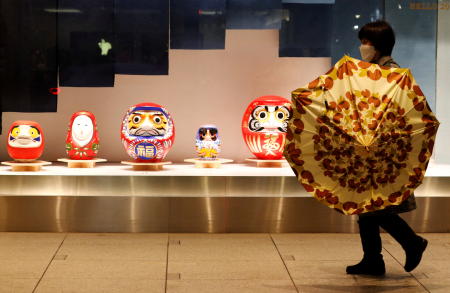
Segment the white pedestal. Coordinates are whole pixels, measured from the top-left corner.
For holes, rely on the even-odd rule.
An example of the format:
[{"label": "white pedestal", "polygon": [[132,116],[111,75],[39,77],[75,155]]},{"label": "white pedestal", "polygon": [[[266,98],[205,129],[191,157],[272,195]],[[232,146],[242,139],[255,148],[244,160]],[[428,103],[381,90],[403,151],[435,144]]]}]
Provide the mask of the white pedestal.
[{"label": "white pedestal", "polygon": [[284,166],[282,165],[287,163],[288,162],[284,159],[276,160],[264,160],[253,158],[249,158],[245,161],[254,162],[256,163],[256,167],[265,168],[281,168]]},{"label": "white pedestal", "polygon": [[32,172],[37,172],[41,170],[43,166],[47,165],[51,165],[51,162],[36,160],[34,161],[26,162],[10,161],[6,161],[1,163],[4,165],[10,166],[12,167],[12,171],[17,172],[29,171]]},{"label": "white pedestal", "polygon": [[167,165],[172,163],[170,162],[159,162],[155,163],[145,162],[123,161],[121,163],[123,164],[132,166],[133,170],[138,171],[158,171],[162,170],[164,165]]},{"label": "white pedestal", "polygon": [[94,168],[96,163],[102,162],[106,162],[108,160],[99,158],[88,160],[75,160],[64,158],[58,159],[59,162],[63,162],[67,163],[68,168]]},{"label": "white pedestal", "polygon": [[233,162],[234,161],[230,159],[226,159],[218,158],[214,160],[205,160],[197,158],[192,158],[190,159],[186,159],[184,160],[185,162],[194,163],[196,168],[220,168],[222,164],[229,163]]}]

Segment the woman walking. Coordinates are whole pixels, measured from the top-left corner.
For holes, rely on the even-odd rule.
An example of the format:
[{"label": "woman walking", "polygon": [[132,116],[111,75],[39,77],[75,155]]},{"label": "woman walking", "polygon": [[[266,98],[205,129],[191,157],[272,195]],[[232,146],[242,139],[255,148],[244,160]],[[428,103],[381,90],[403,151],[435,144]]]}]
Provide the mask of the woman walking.
[{"label": "woman walking", "polygon": [[[398,214],[411,211],[416,208],[416,203],[414,195],[412,195],[398,206],[390,206],[382,210],[368,213],[360,215],[358,221],[362,246],[364,254],[362,259],[358,264],[347,267],[346,272],[349,274],[361,274],[381,276],[385,274],[385,266],[382,254],[382,244],[380,234],[380,227],[390,234],[403,248],[406,255],[406,259],[404,267],[405,271],[409,272],[415,269],[421,261],[422,255],[427,246],[427,240],[417,235],[411,228]],[[362,59],[368,62],[377,64],[381,66],[394,67],[400,67],[393,59],[391,55],[395,42],[395,35],[393,30],[389,24],[385,21],[376,21],[364,25],[359,32],[358,38],[361,42],[360,51]]]}]

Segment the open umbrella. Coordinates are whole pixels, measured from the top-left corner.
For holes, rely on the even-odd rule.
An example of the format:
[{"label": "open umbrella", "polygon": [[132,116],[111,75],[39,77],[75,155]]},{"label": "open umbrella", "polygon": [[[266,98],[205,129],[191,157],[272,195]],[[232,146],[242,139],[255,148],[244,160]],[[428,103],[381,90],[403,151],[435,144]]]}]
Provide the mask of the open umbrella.
[{"label": "open umbrella", "polygon": [[292,92],[293,114],[289,121],[284,154],[304,188],[321,202],[346,214],[359,214],[382,209],[391,205],[398,205],[409,197],[422,182],[433,148],[436,134],[439,123],[428,105],[424,96],[408,68],[389,68],[344,56],[326,74],[322,75],[307,85]]}]

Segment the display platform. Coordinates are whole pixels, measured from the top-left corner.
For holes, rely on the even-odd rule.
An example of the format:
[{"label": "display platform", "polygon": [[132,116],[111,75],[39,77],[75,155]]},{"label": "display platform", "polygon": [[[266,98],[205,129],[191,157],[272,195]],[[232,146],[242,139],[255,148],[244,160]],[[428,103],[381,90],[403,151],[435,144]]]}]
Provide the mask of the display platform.
[{"label": "display platform", "polygon": [[[356,221],[357,217],[341,215],[317,202],[300,186],[290,168],[258,168],[244,164],[228,164],[216,169],[201,169],[189,164],[172,164],[157,172],[147,171],[135,171],[124,165],[108,163],[89,169],[68,168],[58,162],[51,166],[45,166],[41,172],[14,172],[6,166],[0,168],[0,231],[107,232],[331,232],[357,232]],[[419,209],[404,216],[418,232],[450,232],[450,166],[430,163],[424,182],[416,192]]]}]

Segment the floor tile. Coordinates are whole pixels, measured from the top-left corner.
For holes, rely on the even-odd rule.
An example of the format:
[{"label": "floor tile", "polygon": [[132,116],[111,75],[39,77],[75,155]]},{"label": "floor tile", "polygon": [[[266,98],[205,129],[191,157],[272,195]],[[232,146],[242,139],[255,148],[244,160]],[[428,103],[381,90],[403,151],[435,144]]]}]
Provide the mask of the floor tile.
[{"label": "floor tile", "polygon": [[64,246],[59,250],[58,255],[67,255],[66,259],[75,260],[135,260],[160,261],[166,261],[167,255],[167,246],[158,245],[145,247],[136,244],[134,245],[128,245],[124,247],[110,246],[88,246],[82,247]]},{"label": "floor tile", "polygon": [[58,233],[0,233],[0,278],[5,278],[13,280],[20,280],[26,278],[32,278],[36,279],[41,277],[64,238],[66,234]]},{"label": "floor tile", "polygon": [[11,246],[13,245],[4,246],[0,246],[0,262],[9,260],[10,261],[19,260],[42,261],[48,263],[56,252],[59,246],[54,245],[45,246],[47,244],[38,244],[34,243],[33,245]]},{"label": "floor tile", "polygon": [[259,242],[264,241],[268,242],[272,242],[270,234],[258,233],[221,233],[217,234],[199,233],[188,233],[190,234],[182,233],[172,233],[168,235],[170,240],[174,240],[174,239],[183,241],[185,243],[189,243],[202,242],[204,243],[209,241],[212,242],[218,241],[219,242],[228,242],[226,243],[234,242],[241,243],[252,242],[256,241]]},{"label": "floor tile", "polygon": [[176,281],[168,281],[167,286],[167,293],[189,293],[193,292],[200,293],[205,292],[209,293],[212,292],[219,293],[223,292],[256,293],[284,293],[297,292],[293,284],[290,280],[178,280]]},{"label": "floor tile", "polygon": [[184,262],[169,262],[168,273],[181,273],[181,280],[290,280],[289,276],[281,260],[279,261],[206,261]]},{"label": "floor tile", "polygon": [[143,244],[158,245],[156,244],[167,245],[168,235],[167,233],[71,233],[67,235],[66,241],[75,244],[84,244],[107,245],[125,245],[132,244],[138,242]]},{"label": "floor tile", "polygon": [[63,278],[59,279],[43,279],[36,290],[37,293],[54,293],[58,292],[88,293],[96,292],[107,293],[146,293],[150,292],[155,293],[161,293],[165,292],[165,280],[126,279],[115,278],[113,279],[102,278],[98,279],[88,278],[79,279],[71,278]]},{"label": "floor tile", "polygon": [[335,260],[340,260],[350,262],[354,262],[359,260],[362,258],[363,254],[362,250],[359,245],[351,244],[342,245],[338,243],[333,243],[317,242],[319,243],[288,244],[289,245],[283,244],[277,245],[279,252],[283,255],[291,255],[297,260],[314,260],[318,261]]},{"label": "floor tile", "polygon": [[301,281],[315,279],[334,279],[351,280],[355,279],[350,275],[345,274],[345,265],[340,261],[286,261],[286,265],[290,274],[295,281]]},{"label": "floor tile", "polygon": [[137,260],[160,261],[166,261],[167,255],[167,248],[168,234],[70,234],[66,239],[58,252],[58,256],[67,256],[67,259],[74,260]]},{"label": "floor tile", "polygon": [[411,273],[419,279],[450,279],[450,262],[447,260],[425,260]]},{"label": "floor tile", "polygon": [[423,286],[412,276],[406,273],[402,274],[391,274],[386,275],[385,277],[380,277],[358,276],[356,279],[356,284],[359,289],[363,290],[362,292],[394,292],[403,293],[401,292],[410,293],[416,292],[419,293],[423,293],[427,292]]},{"label": "floor tile", "polygon": [[28,293],[32,292],[39,280],[40,279],[32,279],[10,278],[0,278],[0,293]]},{"label": "floor tile", "polygon": [[394,293],[422,293],[426,292],[421,285],[395,282],[381,284],[376,280],[372,283],[358,283],[357,281],[350,279],[345,280],[339,279],[310,279],[312,280],[295,281],[295,283],[300,292],[305,293],[336,293],[340,292],[345,293]]},{"label": "floor tile", "polygon": [[24,260],[20,259],[14,260],[0,260],[0,278],[22,279],[23,278],[40,278],[44,272],[50,262],[50,257],[47,261],[39,260]]},{"label": "floor tile", "polygon": [[292,255],[297,260],[341,260],[354,261],[359,260],[362,256],[362,250],[359,237],[349,234],[271,234],[278,249],[282,255]]},{"label": "floor tile", "polygon": [[58,233],[0,233],[0,261],[11,260],[40,260],[48,262],[57,250],[64,238],[66,234]]},{"label": "floor tile", "polygon": [[33,241],[48,242],[62,240],[67,235],[64,233],[49,233],[27,232],[0,232],[0,245],[4,243],[8,243],[9,242],[17,244],[29,244],[35,242]]},{"label": "floor tile", "polygon": [[356,282],[353,278],[339,279],[328,279],[314,278],[316,279],[311,279],[295,280],[295,284],[299,291],[303,293],[338,293],[340,292],[344,293],[359,292],[356,288]]},{"label": "floor tile", "polygon": [[450,292],[450,278],[445,279],[439,278],[421,278],[420,281],[425,287],[429,292],[436,293],[446,293]]},{"label": "floor tile", "polygon": [[332,242],[339,242],[352,243],[356,242],[359,243],[360,239],[359,234],[355,233],[352,234],[348,233],[282,233],[278,234],[271,234],[271,236],[277,245],[284,244],[288,245],[291,244],[301,244],[310,242],[314,243],[318,241],[323,243]]},{"label": "floor tile", "polygon": [[68,278],[122,278],[139,279],[158,280],[165,279],[166,267],[166,262],[141,261],[109,260],[81,260],[81,261],[66,259],[68,260],[56,260],[52,262],[43,278],[57,279]]},{"label": "floor tile", "polygon": [[[450,240],[447,234],[443,234],[441,239],[434,234],[421,235],[428,240],[428,245],[423,257],[424,260],[446,260],[450,261]],[[393,238],[388,235],[383,235],[383,247],[399,261],[404,262],[405,258],[405,254],[403,249]]]},{"label": "floor tile", "polygon": [[226,243],[222,242],[208,243],[201,242],[191,243],[185,243],[184,241],[179,245],[171,245],[169,248],[169,261],[175,261],[179,262],[186,261],[204,261],[211,260],[209,261],[243,260],[276,261],[281,259],[275,246],[271,243],[260,243],[256,242],[251,244],[247,243]]},{"label": "floor tile", "polygon": [[[347,265],[351,265],[355,263],[346,263],[341,260],[326,261],[300,260],[301,261],[285,261],[286,265],[292,277],[296,281],[301,281],[307,279],[356,279],[356,277],[351,275],[347,275],[345,271]],[[408,275],[398,263],[393,258],[385,257],[387,276],[401,276]]]},{"label": "floor tile", "polygon": [[246,261],[244,260],[276,261],[280,260],[279,254],[269,234],[170,234],[169,261],[183,262],[184,261],[204,261],[208,260],[212,261],[237,260]]},{"label": "floor tile", "polygon": [[68,242],[63,245],[58,252],[58,255],[66,255],[67,259],[76,260],[137,260],[160,261],[166,261],[167,255],[167,245],[142,243],[139,240],[134,243],[130,243],[125,245],[113,244],[104,244],[100,245],[95,243],[76,244]]}]

